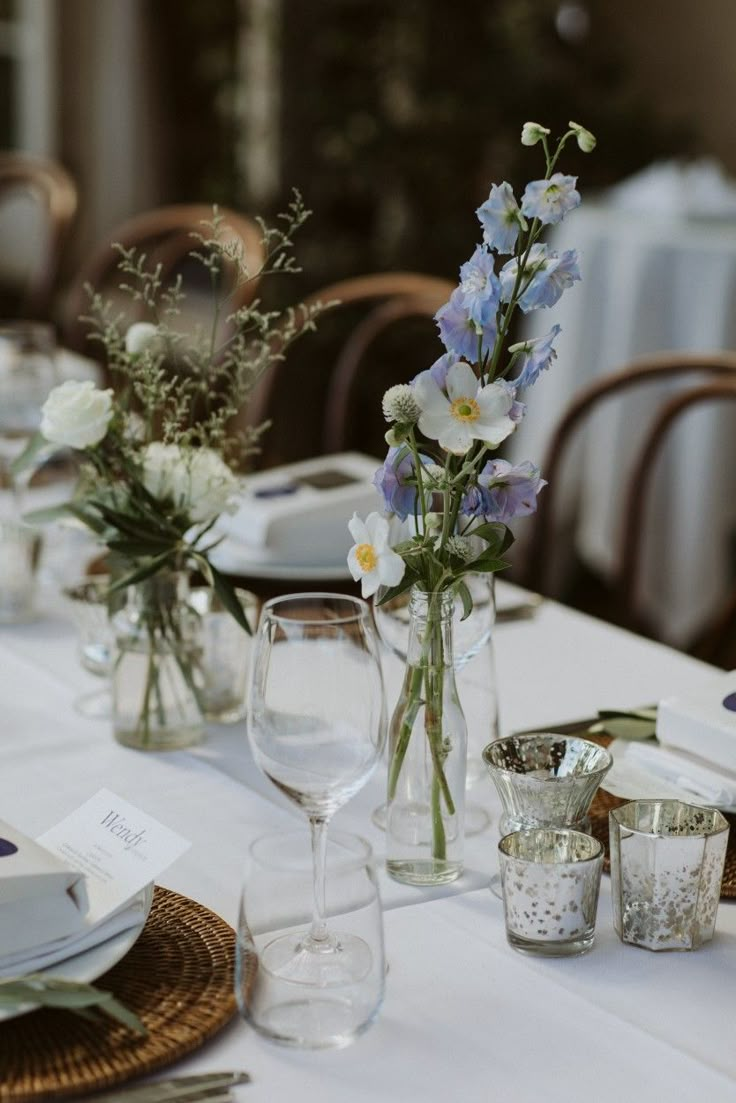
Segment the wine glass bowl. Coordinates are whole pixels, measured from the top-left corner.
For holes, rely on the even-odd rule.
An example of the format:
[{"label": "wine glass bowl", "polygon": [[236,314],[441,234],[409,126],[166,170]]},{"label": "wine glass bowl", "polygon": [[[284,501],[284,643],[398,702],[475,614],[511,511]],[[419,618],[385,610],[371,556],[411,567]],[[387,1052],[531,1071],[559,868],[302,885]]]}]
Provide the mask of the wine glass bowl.
[{"label": "wine glass bowl", "polygon": [[378,643],[369,606],[359,598],[319,593],[276,597],[264,605],[256,638],[248,704],[248,735],[256,763],[270,781],[308,816],[312,835],[313,873],[313,919],[310,931],[292,933],[276,939],[267,949],[268,968],[279,977],[323,987],[336,983],[336,977],[360,977],[369,965],[365,956],[371,952],[355,935],[329,929],[325,917],[325,862],[326,830],[330,817],[366,783],[380,758],[386,734],[385,706]]},{"label": "wine glass bowl", "polygon": [[52,327],[43,323],[23,322],[0,323],[0,463],[16,494],[16,503],[20,493],[30,480],[32,467],[21,476],[11,476],[11,465],[40,426],[42,407],[49,393],[58,382],[55,355],[55,341]]}]

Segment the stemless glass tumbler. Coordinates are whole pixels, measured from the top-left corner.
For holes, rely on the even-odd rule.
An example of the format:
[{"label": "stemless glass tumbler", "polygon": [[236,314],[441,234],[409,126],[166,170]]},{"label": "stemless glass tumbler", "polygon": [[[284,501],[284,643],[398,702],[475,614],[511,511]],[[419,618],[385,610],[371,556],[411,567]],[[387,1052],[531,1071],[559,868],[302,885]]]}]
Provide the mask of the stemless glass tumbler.
[{"label": "stemless glass tumbler", "polygon": [[513,832],[500,840],[499,850],[507,939],[511,946],[518,950],[545,956],[570,956],[582,954],[592,948],[604,850],[599,841],[583,833],[565,828],[538,828]]},{"label": "stemless glass tumbler", "polygon": [[716,809],[691,805],[675,800],[640,800],[629,803],[609,812],[612,896],[614,927],[622,941],[656,951],[695,949],[713,937],[730,826],[724,816]]},{"label": "stemless glass tumbler", "polygon": [[[318,978],[309,970],[284,972],[280,947],[303,940],[310,921],[312,866],[308,835],[301,832],[263,836],[250,847],[238,926],[236,976],[236,994],[241,1012],[260,1034],[282,1044],[313,1049],[344,1046],[365,1030],[375,1018],[383,998],[385,968],[380,898],[369,844],[357,836],[332,832],[326,847],[327,883],[323,912],[336,938],[335,952],[327,952],[324,971]],[[363,946],[359,970],[342,968],[343,945],[347,954],[349,944]]]}]

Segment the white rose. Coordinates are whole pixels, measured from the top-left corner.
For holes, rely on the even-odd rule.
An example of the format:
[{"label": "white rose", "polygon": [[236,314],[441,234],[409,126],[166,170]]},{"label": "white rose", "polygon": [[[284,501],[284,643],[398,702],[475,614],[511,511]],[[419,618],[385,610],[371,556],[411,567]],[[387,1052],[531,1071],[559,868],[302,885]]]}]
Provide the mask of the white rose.
[{"label": "white rose", "polygon": [[194,524],[209,521],[227,509],[238,488],[237,479],[218,454],[207,448],[184,452],[177,445],[154,442],[145,449],[143,464],[143,483],[147,490],[158,500],[171,500],[176,507],[186,512]]},{"label": "white rose", "polygon": [[85,449],[98,443],[105,437],[112,414],[113,391],[109,389],[103,391],[96,388],[93,382],[68,380],[51,391],[42,408],[41,432],[49,442],[77,449]]},{"label": "white rose", "polygon": [[159,339],[159,329],[155,324],[147,322],[138,322],[132,324],[126,332],[125,339],[126,352],[130,355],[140,355],[149,348],[153,349]]}]

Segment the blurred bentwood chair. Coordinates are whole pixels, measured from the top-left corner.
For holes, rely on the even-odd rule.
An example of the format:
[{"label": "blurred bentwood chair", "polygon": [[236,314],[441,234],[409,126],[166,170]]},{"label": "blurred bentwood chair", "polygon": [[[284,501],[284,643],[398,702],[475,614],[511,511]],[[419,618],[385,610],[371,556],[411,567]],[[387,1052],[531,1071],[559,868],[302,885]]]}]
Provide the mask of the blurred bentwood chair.
[{"label": "blurred bentwood chair", "polygon": [[[304,453],[335,452],[352,448],[379,453],[385,449],[382,437],[387,427],[381,420],[380,400],[384,389],[393,383],[405,382],[424,367],[429,367],[440,353],[433,316],[449,298],[455,285],[446,279],[410,272],[386,272],[351,278],[325,286],[306,297],[303,304],[310,309],[321,302],[326,312],[317,319],[317,333],[306,338],[294,351],[304,358],[304,370],[293,368],[292,352],[273,365],[261,381],[249,404],[248,421],[254,424],[273,416],[284,394],[284,405],[290,405],[290,381],[299,377],[300,414],[303,418],[305,402],[319,408],[320,425]],[[280,411],[278,421],[298,412],[293,409]],[[314,388],[311,397],[305,398],[305,386]]]},{"label": "blurred bentwood chair", "polygon": [[4,206],[27,200],[32,204],[37,216],[39,240],[28,259],[27,269],[20,280],[20,288],[13,314],[24,318],[45,319],[49,316],[63,249],[77,209],[77,189],[71,177],[61,165],[54,161],[16,152],[0,152],[0,201]]},{"label": "blurred bentwood chair", "polygon": [[[160,279],[165,286],[180,276],[187,299],[183,305],[182,326],[194,329],[198,318],[197,299],[208,298],[207,308],[202,305],[201,314],[211,319],[209,277],[202,267],[187,257],[198,245],[195,234],[209,235],[207,224],[213,221],[213,207],[205,204],[177,204],[143,212],[112,229],[103,244],[96,248],[78,272],[70,289],[64,313],[64,344],[80,353],[93,356],[97,350],[88,338],[88,324],[81,320],[89,311],[88,285],[115,302],[122,278],[118,269],[120,254],[114,244],[128,249],[133,247],[145,255],[148,269],[160,268]],[[223,273],[228,295],[226,309],[222,312],[219,339],[224,341],[231,333],[227,318],[240,308],[249,304],[255,296],[265,256],[261,230],[255,222],[239,213],[225,208],[219,208],[225,240],[234,240],[241,245],[251,279],[238,283],[234,269]],[[132,321],[131,310],[134,305],[127,297],[125,303],[126,314]]]},{"label": "blurred bentwood chair", "polygon": [[[675,391],[668,389],[650,422],[631,467],[624,490],[615,570],[608,583],[607,617],[635,631],[650,631],[646,616],[642,611],[642,550],[653,521],[652,483],[658,461],[673,430],[688,412],[704,404],[736,399],[736,352],[715,353],[665,353],[635,361],[627,367],[603,377],[582,390],[559,421],[542,464],[542,472],[548,483],[540,498],[519,582],[542,593],[555,593],[553,578],[558,551],[555,524],[558,519],[558,498],[564,490],[564,463],[575,437],[601,405],[617,396],[621,396],[658,381],[684,380],[684,386]],[[692,646],[702,657],[718,663],[718,650],[726,641],[728,607],[732,621],[736,623],[736,601],[726,591],[723,598],[725,611],[716,624],[705,625]],[[663,573],[668,570],[668,563],[661,563]]]}]

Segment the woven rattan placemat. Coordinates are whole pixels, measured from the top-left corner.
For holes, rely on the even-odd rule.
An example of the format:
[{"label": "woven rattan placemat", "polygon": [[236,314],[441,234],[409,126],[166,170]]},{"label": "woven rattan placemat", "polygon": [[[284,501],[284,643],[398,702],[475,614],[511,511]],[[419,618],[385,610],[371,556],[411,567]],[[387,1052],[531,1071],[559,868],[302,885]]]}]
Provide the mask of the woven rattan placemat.
[{"label": "woven rattan placemat", "polygon": [[0,1024],[0,1101],[24,1101],[82,1095],[161,1069],[197,1048],[230,1020],[236,1009],[233,986],[235,933],[222,919],[194,901],[166,889],[156,887],[150,913],[140,937],[125,957],[94,984],[111,992],[140,1017],[149,1033],[142,1039],[110,1019],[89,1022],[69,1012],[43,1009]]}]

